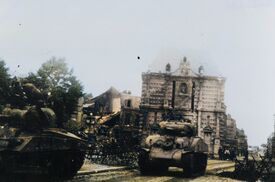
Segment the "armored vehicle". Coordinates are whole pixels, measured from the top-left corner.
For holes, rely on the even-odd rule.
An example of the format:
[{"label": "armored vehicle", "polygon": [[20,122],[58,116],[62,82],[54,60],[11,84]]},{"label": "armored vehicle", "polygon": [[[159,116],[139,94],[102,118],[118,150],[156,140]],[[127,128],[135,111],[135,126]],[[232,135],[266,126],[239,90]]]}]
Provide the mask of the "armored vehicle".
[{"label": "armored vehicle", "polygon": [[138,162],[141,174],[145,174],[156,173],[161,174],[167,171],[170,166],[183,168],[183,171],[186,176],[190,176],[203,175],[205,172],[207,164],[207,155],[208,149],[207,145],[202,138],[196,136],[196,130],[193,124],[187,122],[171,121],[164,121],[159,123],[159,131],[155,134],[149,135],[144,142],[140,153]]},{"label": "armored vehicle", "polygon": [[23,107],[18,107],[9,105],[4,109],[0,115],[0,173],[5,174],[17,173],[21,174],[42,175],[46,175],[52,178],[64,178],[68,179],[73,177],[81,167],[83,164],[85,156],[86,146],[85,141],[75,135],[60,128],[54,128],[55,124],[55,113],[49,108],[45,108],[42,95],[38,89],[32,84],[24,84],[22,88],[23,92],[19,90],[22,97],[26,97],[28,102],[25,102]]},{"label": "armored vehicle", "polygon": [[74,176],[83,164],[85,153],[85,148],[86,146],[84,141],[78,137],[62,129],[56,128],[38,127],[40,128],[25,128],[12,122],[7,122],[11,117],[3,115],[0,118],[1,123],[0,126],[0,172],[4,174],[17,173],[24,174],[47,175],[54,178],[70,178]]}]

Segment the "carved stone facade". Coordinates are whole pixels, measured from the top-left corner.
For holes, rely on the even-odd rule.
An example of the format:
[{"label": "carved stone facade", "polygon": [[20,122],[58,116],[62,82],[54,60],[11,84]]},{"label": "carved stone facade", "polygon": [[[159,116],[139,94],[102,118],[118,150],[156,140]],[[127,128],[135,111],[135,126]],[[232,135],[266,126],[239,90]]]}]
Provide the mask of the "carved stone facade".
[{"label": "carved stone facade", "polygon": [[243,129],[237,129],[237,143],[238,153],[242,155],[243,155],[244,151],[248,149],[247,136],[246,137],[245,133]]},{"label": "carved stone facade", "polygon": [[227,145],[232,147],[237,148],[238,144],[237,133],[237,128],[235,119],[232,118],[230,114],[228,114],[227,117],[227,128],[226,133],[227,139],[226,141]]},{"label": "carved stone facade", "polygon": [[142,96],[140,109],[143,114],[144,126],[148,128],[155,122],[159,122],[165,118],[163,117],[167,112],[172,110],[183,116],[183,118],[193,121],[197,125],[198,135],[205,139],[208,144],[210,149],[210,153],[214,154],[218,153],[218,148],[226,144],[226,134],[227,120],[226,107],[224,103],[224,93],[225,77],[206,76],[202,74],[204,68],[200,67],[198,73],[196,73],[191,70],[189,62],[184,58],[180,63],[179,68],[173,72],[171,72],[171,65],[167,64],[165,73],[160,73],[148,72],[142,74]]}]

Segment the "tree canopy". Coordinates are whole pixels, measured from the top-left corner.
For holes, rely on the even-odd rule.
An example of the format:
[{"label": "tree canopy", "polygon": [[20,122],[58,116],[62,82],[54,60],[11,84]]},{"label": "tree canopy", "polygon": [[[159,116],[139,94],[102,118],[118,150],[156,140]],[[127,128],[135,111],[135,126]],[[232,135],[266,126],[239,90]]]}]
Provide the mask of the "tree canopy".
[{"label": "tree canopy", "polygon": [[2,110],[4,105],[8,102],[10,90],[10,86],[9,88],[11,82],[10,75],[8,73],[8,68],[7,68],[5,63],[4,61],[0,59],[0,111]]},{"label": "tree canopy", "polygon": [[47,105],[55,111],[57,118],[57,124],[60,128],[65,122],[67,122],[76,109],[78,103],[78,99],[83,96],[83,87],[81,84],[73,74],[73,70],[68,68],[64,58],[58,58],[52,57],[51,59],[42,64],[37,73],[30,73],[28,77],[24,79],[24,82],[29,82],[34,84],[37,88],[41,90],[41,91],[45,97]]},{"label": "tree canopy", "polygon": [[[42,94],[41,98],[44,100],[46,105],[54,110],[57,120],[57,127],[63,127],[71,118],[72,114],[74,114],[77,109],[78,102],[79,98],[84,97],[83,91],[83,87],[79,80],[73,75],[73,70],[69,68],[64,58],[57,58],[53,57],[42,64],[38,71],[35,73],[31,73],[26,77],[19,79],[15,77],[12,79],[8,72],[9,70],[6,66],[4,61],[0,59],[0,113],[6,104],[10,104],[14,108],[23,108],[27,105],[32,105],[26,102],[22,88],[27,85],[29,85],[25,83],[31,83],[40,90]],[[31,95],[30,98],[36,100],[35,95]]]}]

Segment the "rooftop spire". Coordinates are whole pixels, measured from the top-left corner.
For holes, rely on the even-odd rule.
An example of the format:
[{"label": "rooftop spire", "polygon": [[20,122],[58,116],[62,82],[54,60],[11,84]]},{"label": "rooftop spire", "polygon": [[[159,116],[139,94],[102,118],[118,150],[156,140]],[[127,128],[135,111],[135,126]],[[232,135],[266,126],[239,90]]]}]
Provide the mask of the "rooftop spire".
[{"label": "rooftop spire", "polygon": [[166,66],[166,72],[171,72],[171,66],[169,62]]},{"label": "rooftop spire", "polygon": [[189,75],[190,75],[190,66],[189,62],[188,62],[186,57],[184,57],[180,64],[179,71],[180,69],[180,74],[184,76]]}]

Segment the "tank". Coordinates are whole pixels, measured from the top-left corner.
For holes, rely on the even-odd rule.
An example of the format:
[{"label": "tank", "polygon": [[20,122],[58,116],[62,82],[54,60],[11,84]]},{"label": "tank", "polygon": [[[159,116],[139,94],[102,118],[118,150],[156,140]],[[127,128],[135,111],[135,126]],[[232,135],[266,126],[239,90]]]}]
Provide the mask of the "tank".
[{"label": "tank", "polygon": [[10,117],[3,115],[0,118],[1,123],[0,126],[0,172],[3,174],[17,173],[21,174],[25,174],[46,175],[52,178],[61,178],[68,179],[73,177],[81,167],[83,164],[85,156],[85,152],[86,146],[85,141],[73,134],[62,129],[56,128],[39,127],[34,129],[33,127],[27,129],[19,125],[14,124],[7,124]]},{"label": "tank", "polygon": [[192,176],[203,175],[205,172],[207,164],[207,159],[208,147],[201,137],[196,136],[196,129],[193,124],[187,122],[173,121],[163,121],[159,123],[159,130],[154,134],[149,135],[145,140],[142,145],[141,151],[140,151],[138,163],[141,174],[148,174],[155,173],[162,174],[167,171],[169,167],[177,167],[182,168],[185,175],[188,176]]},{"label": "tank", "polygon": [[73,177],[82,166],[85,158],[86,148],[86,142],[82,139],[71,133],[61,128],[54,128],[55,124],[55,113],[49,108],[44,107],[43,99],[39,90],[31,84],[23,85],[24,93],[29,101],[25,104],[24,108],[11,108],[16,106],[7,105],[0,116],[0,173],[5,174],[15,174],[45,175],[50,178],[69,179]]}]

